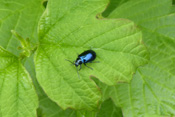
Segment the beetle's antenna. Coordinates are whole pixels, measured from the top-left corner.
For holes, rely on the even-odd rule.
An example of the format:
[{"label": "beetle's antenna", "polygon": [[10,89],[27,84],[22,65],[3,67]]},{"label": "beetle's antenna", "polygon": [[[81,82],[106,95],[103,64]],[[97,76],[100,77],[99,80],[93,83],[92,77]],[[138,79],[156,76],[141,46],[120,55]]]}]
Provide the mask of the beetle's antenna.
[{"label": "beetle's antenna", "polygon": [[78,67],[76,67],[77,72],[78,76],[79,80],[80,78],[78,70]]},{"label": "beetle's antenna", "polygon": [[72,61],[65,59],[65,60],[70,62],[71,64],[75,65]]},{"label": "beetle's antenna", "polygon": [[84,63],[85,66],[92,70],[94,69],[88,66]]}]

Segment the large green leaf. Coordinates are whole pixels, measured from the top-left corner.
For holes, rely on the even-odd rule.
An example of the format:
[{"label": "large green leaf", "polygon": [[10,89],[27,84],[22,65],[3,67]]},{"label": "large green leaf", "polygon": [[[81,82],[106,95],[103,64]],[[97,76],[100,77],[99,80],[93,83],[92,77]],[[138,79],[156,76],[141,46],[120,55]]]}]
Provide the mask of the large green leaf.
[{"label": "large green leaf", "polygon": [[42,0],[0,0],[0,41],[0,45],[9,51],[16,55],[18,55],[20,51],[17,50],[17,47],[21,45],[20,44],[16,37],[12,35],[11,30],[15,30],[16,31],[25,38],[29,38],[32,43],[36,43],[38,39],[37,30],[38,21],[43,11]]},{"label": "large green leaf", "polygon": [[[77,1],[61,0],[56,1],[52,0],[49,0],[47,8],[40,21],[39,28],[40,45],[38,49],[36,54],[35,59],[37,78],[40,84],[43,88],[50,98],[56,102],[64,109],[70,107],[74,108],[79,109],[85,108],[90,110],[94,109],[97,105],[100,98],[100,93],[98,89],[93,81],[89,79],[89,76],[92,75],[96,77],[106,84],[110,85],[114,85],[118,82],[130,82],[133,74],[138,66],[145,64],[147,62],[148,56],[146,49],[142,44],[142,35],[140,31],[136,28],[133,22],[127,20],[121,19],[115,20],[97,19],[95,16],[103,10],[106,6],[108,2],[107,0],[92,1],[86,0],[75,0]],[[88,64],[90,66],[95,70],[91,70],[83,66],[82,70],[79,72],[80,76],[79,80],[75,67],[69,65],[70,63],[64,60],[67,59],[73,61],[77,58],[77,53],[80,53],[89,49],[93,49],[97,53],[97,57],[96,61],[100,61],[100,63]]]},{"label": "large green leaf", "polygon": [[5,50],[1,47],[0,48],[0,116],[3,117],[27,117],[32,116],[32,117],[36,116],[36,109],[38,105],[37,94],[36,96],[35,90],[30,77],[29,75],[23,66],[17,58],[13,55]]},{"label": "large green leaf", "polygon": [[104,99],[107,99],[110,95],[117,105],[121,106],[124,114],[124,116],[134,116],[132,117],[139,116],[166,116],[175,115],[174,105],[175,105],[175,89],[174,85],[175,79],[175,29],[175,13],[172,13],[171,8],[171,0],[141,0],[134,2],[128,2],[116,8],[109,16],[111,18],[128,18],[136,22],[142,31],[143,33],[143,39],[148,48],[150,52],[150,60],[149,64],[143,67],[139,68],[132,81],[128,84],[120,84],[115,87],[109,87],[107,86],[103,89]]}]

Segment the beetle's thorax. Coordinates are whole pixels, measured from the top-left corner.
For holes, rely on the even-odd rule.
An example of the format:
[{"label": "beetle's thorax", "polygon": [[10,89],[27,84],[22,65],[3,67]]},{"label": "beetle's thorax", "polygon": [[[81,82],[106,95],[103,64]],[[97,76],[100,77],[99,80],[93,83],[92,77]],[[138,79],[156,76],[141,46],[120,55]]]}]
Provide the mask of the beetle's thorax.
[{"label": "beetle's thorax", "polygon": [[76,58],[78,59],[75,61],[75,66],[81,65],[83,63],[81,59],[80,58]]}]

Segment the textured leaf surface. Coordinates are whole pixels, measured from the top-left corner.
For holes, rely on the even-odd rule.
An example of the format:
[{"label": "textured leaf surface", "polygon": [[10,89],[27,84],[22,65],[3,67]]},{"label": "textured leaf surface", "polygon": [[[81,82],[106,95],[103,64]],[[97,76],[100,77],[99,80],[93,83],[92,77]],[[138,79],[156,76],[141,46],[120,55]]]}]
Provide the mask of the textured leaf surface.
[{"label": "textured leaf surface", "polygon": [[36,116],[36,109],[38,105],[37,97],[31,79],[29,75],[25,69],[16,57],[6,51],[1,47],[0,48],[0,93],[0,116],[3,117],[27,117],[32,116],[32,117]]},{"label": "textured leaf surface", "polygon": [[[57,1],[51,0],[48,2],[48,6],[45,12],[40,21],[39,29],[40,43],[35,60],[37,74],[37,78],[39,82],[49,97],[58,103],[64,109],[68,107],[79,109],[85,108],[90,110],[95,108],[100,98],[100,94],[94,82],[88,78],[90,75],[94,75],[103,82],[109,85],[113,85],[119,82],[129,82],[131,78],[137,67],[146,63],[148,58],[147,52],[145,48],[141,43],[142,36],[140,31],[134,26],[133,22],[128,21],[123,19],[115,20],[99,20],[95,18],[96,14],[101,12],[106,6],[108,2],[103,0],[97,1],[75,0],[77,1],[63,1],[61,0]],[[87,64],[95,70],[91,70],[83,66],[81,71],[79,72],[80,76],[80,80],[78,77],[75,66],[70,66],[70,63],[64,60],[67,59],[73,61],[77,58],[77,53],[80,53],[88,49],[92,49],[97,52],[97,57],[96,61],[100,61],[100,63],[92,64]],[[66,7],[62,6],[66,5]]]},{"label": "textured leaf surface", "polygon": [[24,38],[28,38],[32,41],[30,42],[36,43],[38,39],[37,30],[38,21],[43,11],[42,3],[41,1],[43,0],[0,0],[0,41],[0,45],[9,51],[16,55],[20,54],[19,53],[19,51],[17,51],[17,47],[21,45],[20,44],[18,40],[12,35],[11,30],[15,30],[16,31]]},{"label": "textured leaf surface", "polygon": [[106,86],[103,90],[104,98],[105,99],[110,95],[116,104],[121,106],[124,114],[124,116],[134,116],[132,117],[139,116],[166,116],[175,115],[174,104],[175,106],[175,94],[174,89],[175,89],[174,85],[175,79],[175,33],[175,13],[172,13],[171,8],[171,0],[140,0],[142,1],[130,2],[130,1],[116,8],[109,16],[111,18],[118,18],[116,17],[124,18],[128,18],[136,22],[143,32],[143,39],[150,52],[151,61],[146,66],[139,68],[132,81],[128,84],[121,84],[115,87],[110,87]]}]

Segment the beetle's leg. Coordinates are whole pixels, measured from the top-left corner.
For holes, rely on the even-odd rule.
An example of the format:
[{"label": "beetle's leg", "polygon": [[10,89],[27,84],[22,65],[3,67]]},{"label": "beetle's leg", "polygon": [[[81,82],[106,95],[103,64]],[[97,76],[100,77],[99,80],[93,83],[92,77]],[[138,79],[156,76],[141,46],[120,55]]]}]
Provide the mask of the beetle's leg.
[{"label": "beetle's leg", "polygon": [[64,60],[68,61],[73,65],[75,64],[71,61],[66,59]]},{"label": "beetle's leg", "polygon": [[100,63],[100,61],[92,61],[89,63]]},{"label": "beetle's leg", "polygon": [[81,69],[81,64],[79,70],[80,72]]},{"label": "beetle's leg", "polygon": [[78,72],[78,68],[76,66],[77,75],[78,73],[78,78],[80,79],[79,72]]},{"label": "beetle's leg", "polygon": [[84,63],[84,65],[92,70],[94,69],[88,66]]}]

